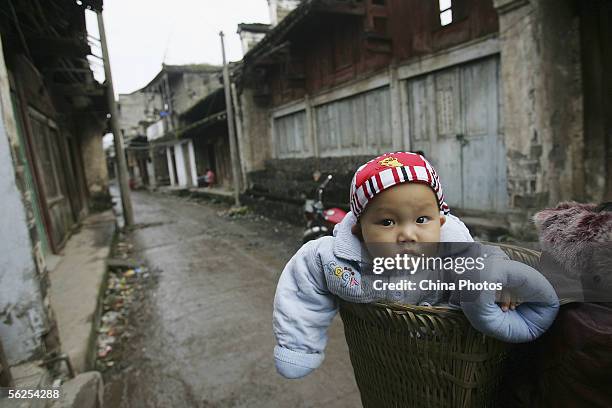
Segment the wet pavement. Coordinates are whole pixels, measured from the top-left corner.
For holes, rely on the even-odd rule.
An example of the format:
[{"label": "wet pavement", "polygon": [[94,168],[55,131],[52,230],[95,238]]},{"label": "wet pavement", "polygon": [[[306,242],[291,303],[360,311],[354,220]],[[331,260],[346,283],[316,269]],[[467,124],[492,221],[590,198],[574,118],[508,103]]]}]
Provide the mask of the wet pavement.
[{"label": "wet pavement", "polygon": [[150,285],[132,319],[135,335],[131,338],[122,368],[106,374],[105,407],[360,407],[360,401],[339,316],[334,321],[329,333],[330,338],[324,364],[308,377],[298,380],[285,380],[276,373],[273,361],[272,307],[276,281],[284,265],[299,246],[300,228],[252,215],[231,218],[223,213],[228,206],[156,193],[134,192],[132,196],[136,220],[142,227],[132,231],[131,238],[135,252],[155,275],[156,284]]}]

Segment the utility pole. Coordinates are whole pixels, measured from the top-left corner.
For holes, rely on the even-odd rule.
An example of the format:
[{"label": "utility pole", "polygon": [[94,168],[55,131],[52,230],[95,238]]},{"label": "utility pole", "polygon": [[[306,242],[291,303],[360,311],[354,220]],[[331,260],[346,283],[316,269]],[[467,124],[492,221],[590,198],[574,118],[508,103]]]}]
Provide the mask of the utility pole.
[{"label": "utility pole", "polygon": [[239,197],[240,189],[240,170],[237,144],[235,136],[234,120],[233,109],[229,76],[229,69],[226,61],[224,41],[224,35],[222,31],[220,33],[223,67],[223,78],[225,95],[228,129],[232,167],[232,180],[234,188],[234,200],[236,206],[240,206],[240,201]]},{"label": "utility pole", "polygon": [[134,225],[134,218],[129,188],[128,181],[127,165],[125,155],[123,136],[120,130],[118,119],[118,113],[115,98],[110,63],[103,18],[101,10],[96,10],[99,31],[107,90],[107,97],[111,116],[110,118],[111,128],[114,138],[115,153],[117,162],[117,178],[119,183],[125,226],[130,227]]}]

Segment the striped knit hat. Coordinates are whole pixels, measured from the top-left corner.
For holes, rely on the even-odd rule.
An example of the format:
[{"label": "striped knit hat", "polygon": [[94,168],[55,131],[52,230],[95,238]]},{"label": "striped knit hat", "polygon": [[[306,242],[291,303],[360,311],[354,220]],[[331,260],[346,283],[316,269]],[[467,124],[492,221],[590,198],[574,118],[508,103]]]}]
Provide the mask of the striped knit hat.
[{"label": "striped knit hat", "polygon": [[350,192],[350,206],[354,215],[358,218],[370,201],[379,193],[395,185],[406,182],[421,183],[430,186],[436,196],[440,211],[447,215],[450,211],[448,206],[444,201],[444,195],[439,178],[433,166],[421,155],[408,152],[398,152],[394,153],[386,153],[371,160],[358,168],[352,180]]}]

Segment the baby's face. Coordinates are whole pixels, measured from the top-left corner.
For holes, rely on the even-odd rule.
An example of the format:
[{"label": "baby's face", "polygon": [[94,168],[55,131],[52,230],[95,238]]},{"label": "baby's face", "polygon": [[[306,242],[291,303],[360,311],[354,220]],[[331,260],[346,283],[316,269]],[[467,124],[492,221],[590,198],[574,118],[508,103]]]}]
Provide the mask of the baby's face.
[{"label": "baby's face", "polygon": [[361,234],[366,245],[389,244],[394,244],[399,252],[422,252],[414,245],[424,243],[436,243],[440,241],[440,230],[445,221],[445,217],[440,213],[435,194],[428,185],[414,183],[403,183],[382,192],[370,202],[360,217]]}]

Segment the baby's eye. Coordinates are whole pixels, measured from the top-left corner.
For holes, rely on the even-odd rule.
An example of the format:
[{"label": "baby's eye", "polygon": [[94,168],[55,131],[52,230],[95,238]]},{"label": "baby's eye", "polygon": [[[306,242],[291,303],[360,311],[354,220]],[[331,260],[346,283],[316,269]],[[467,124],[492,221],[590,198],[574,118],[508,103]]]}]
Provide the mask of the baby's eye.
[{"label": "baby's eye", "polygon": [[416,221],[418,224],[422,224],[426,223],[431,220],[430,217],[426,216],[419,216]]},{"label": "baby's eye", "polygon": [[388,227],[394,224],[394,221],[390,219],[385,219],[380,222],[382,226]]}]

